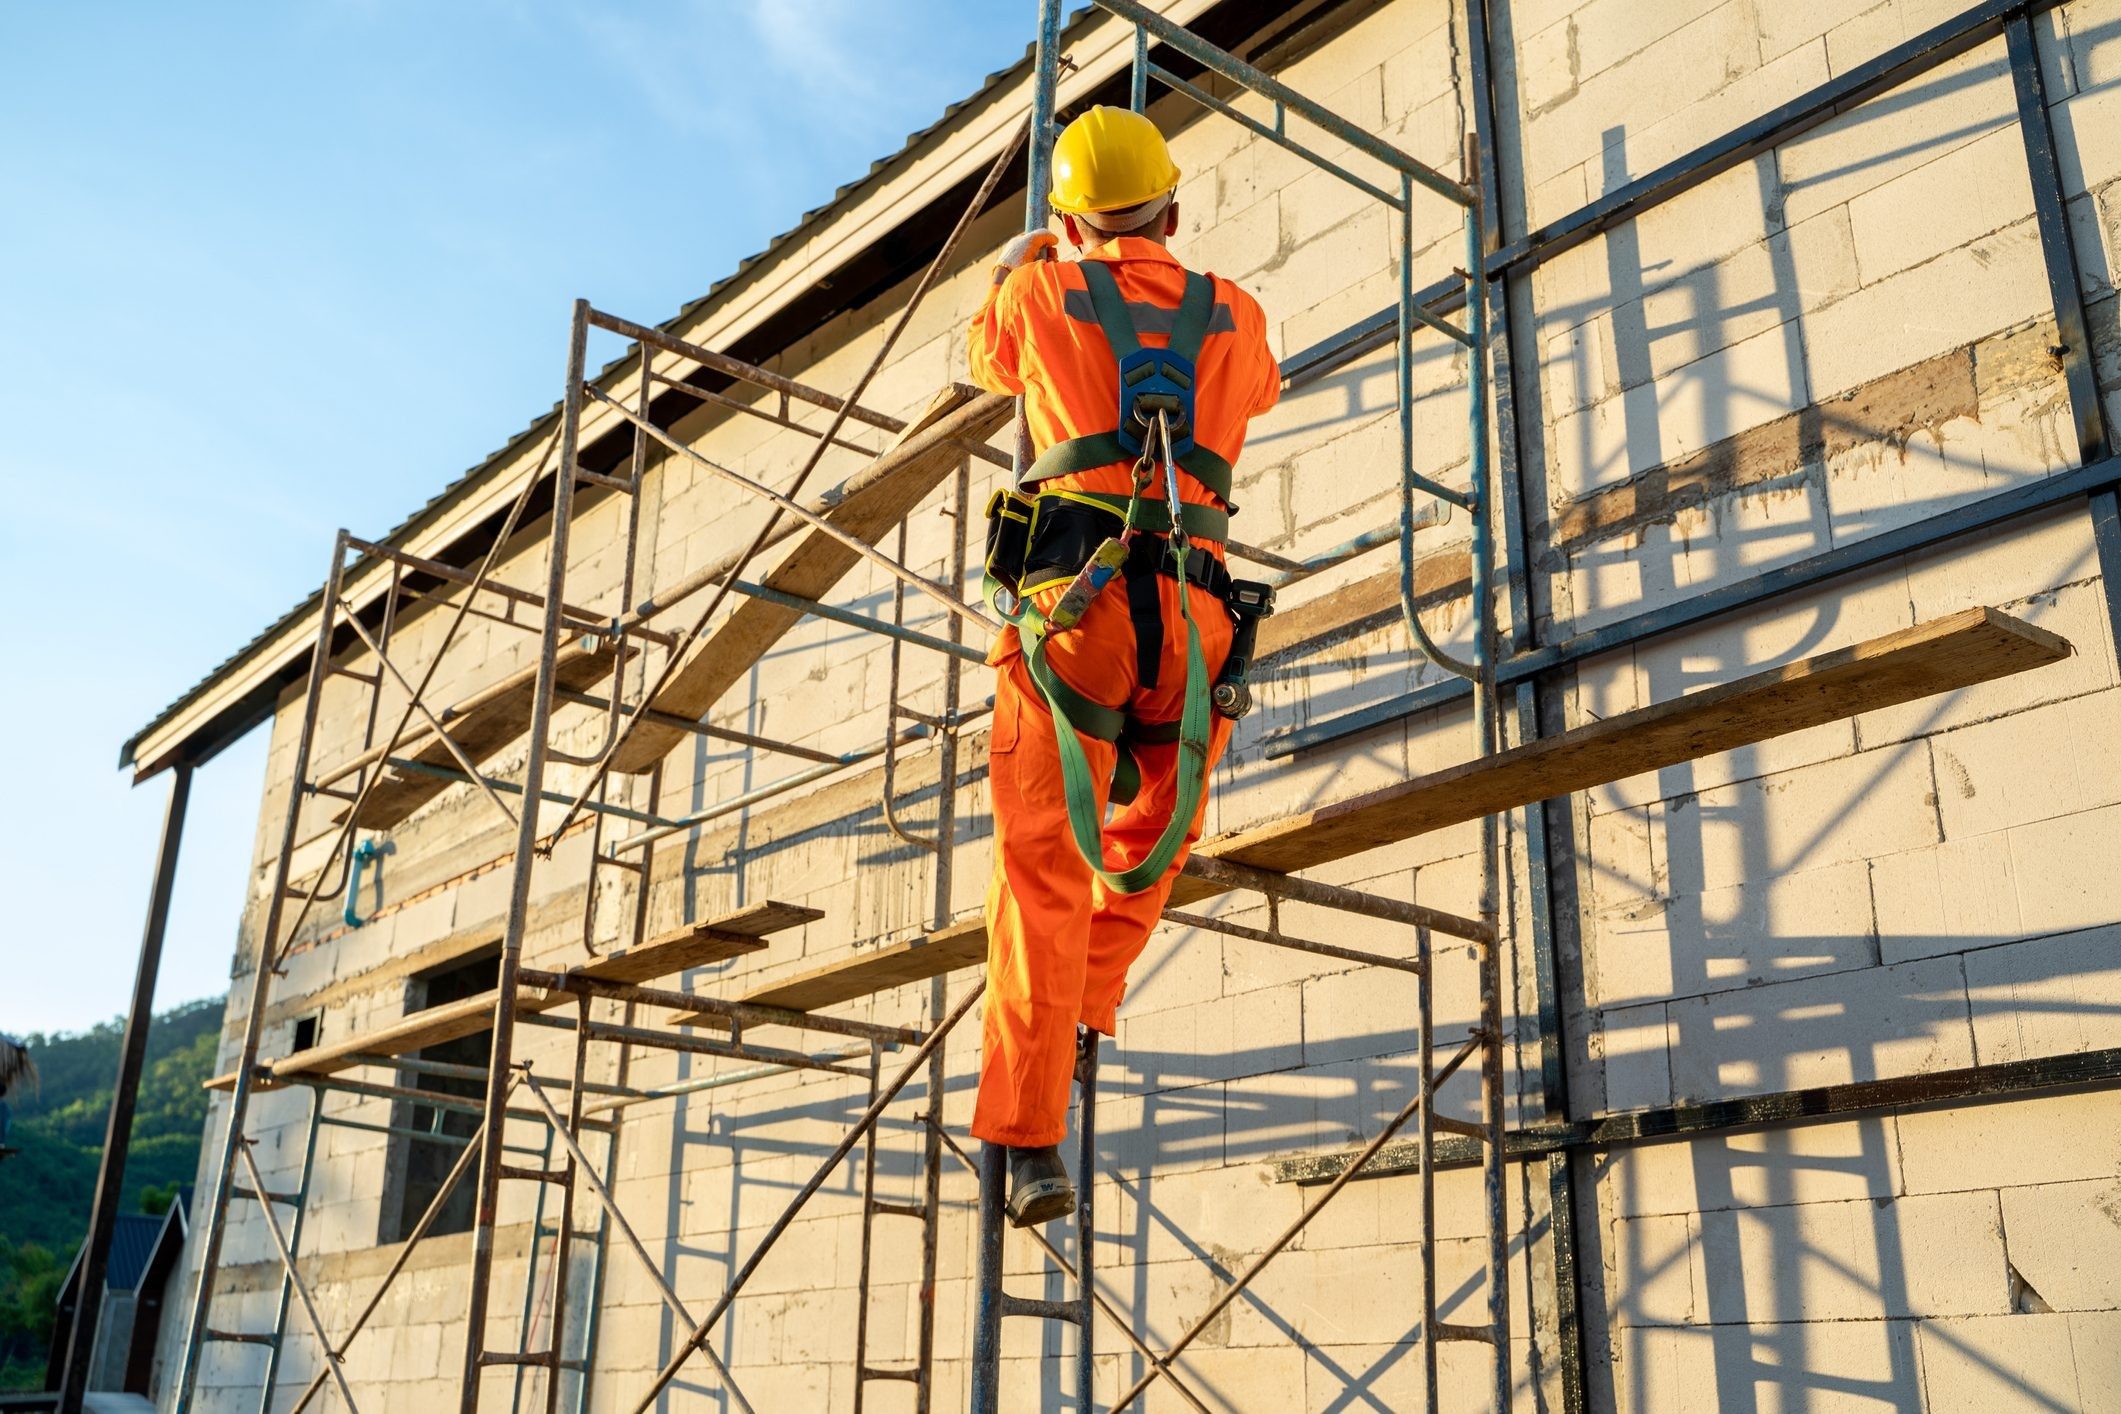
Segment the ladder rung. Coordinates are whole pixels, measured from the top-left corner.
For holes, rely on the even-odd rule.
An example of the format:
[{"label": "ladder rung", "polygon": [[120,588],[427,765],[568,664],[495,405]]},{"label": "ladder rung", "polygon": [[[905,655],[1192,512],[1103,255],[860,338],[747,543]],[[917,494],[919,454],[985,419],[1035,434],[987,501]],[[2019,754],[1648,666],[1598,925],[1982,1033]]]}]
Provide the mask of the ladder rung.
[{"label": "ladder rung", "polygon": [[553,1350],[535,1352],[481,1352],[478,1362],[483,1366],[526,1366],[550,1369],[564,1363],[557,1360]]},{"label": "ladder rung", "polygon": [[499,1167],[499,1175],[504,1178],[564,1185],[572,1183],[572,1168],[554,1169],[531,1168],[504,1164]]},{"label": "ladder rung", "polygon": [[1005,1317],[1027,1317],[1075,1323],[1080,1321],[1081,1310],[1078,1302],[1022,1298],[1004,1292],[1001,1297],[1002,1313]]},{"label": "ladder rung", "polygon": [[1432,1118],[1431,1125],[1434,1130],[1458,1135],[1482,1142],[1487,1141],[1488,1135],[1485,1126],[1477,1122],[1438,1115]]},{"label": "ladder rung", "polygon": [[1459,1341],[1492,1344],[1493,1336],[1492,1329],[1487,1326],[1471,1326],[1438,1321],[1434,1328],[1435,1338],[1441,1341]]},{"label": "ladder rung", "polygon": [[271,1346],[278,1344],[278,1337],[271,1335],[221,1330],[210,1328],[204,1332],[204,1340]]},{"label": "ladder rung", "polygon": [[[577,1227],[570,1235],[572,1242],[593,1242],[599,1241],[599,1233],[593,1228],[586,1228]],[[536,1228],[536,1235],[538,1239],[555,1238],[559,1237],[559,1227],[555,1224],[539,1224]]]},{"label": "ladder rung", "polygon": [[927,1216],[927,1210],[924,1205],[889,1202],[878,1200],[871,1203],[871,1212],[877,1215],[894,1216],[925,1220]]},{"label": "ladder rung", "polygon": [[578,480],[601,486],[630,495],[635,488],[630,478],[622,478],[596,472],[577,466],[576,475]]},{"label": "ladder rung", "polygon": [[231,1185],[231,1196],[256,1201],[266,1201],[289,1206],[299,1206],[301,1202],[300,1194],[267,1191],[262,1200],[257,1192],[247,1186]]},{"label": "ladder rung", "polygon": [[920,1378],[920,1370],[916,1367],[893,1369],[863,1366],[858,1373],[861,1380],[891,1380],[917,1383]]}]

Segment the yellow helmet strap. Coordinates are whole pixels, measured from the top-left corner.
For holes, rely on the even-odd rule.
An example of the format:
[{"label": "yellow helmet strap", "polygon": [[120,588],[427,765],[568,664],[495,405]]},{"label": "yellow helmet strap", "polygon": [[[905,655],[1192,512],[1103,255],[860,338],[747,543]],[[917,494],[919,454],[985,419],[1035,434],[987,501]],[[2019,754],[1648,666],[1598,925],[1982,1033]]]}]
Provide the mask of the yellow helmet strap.
[{"label": "yellow helmet strap", "polygon": [[1168,192],[1138,205],[1118,210],[1080,213],[1080,220],[1106,235],[1132,234],[1150,226],[1161,218],[1170,205],[1175,193]]}]

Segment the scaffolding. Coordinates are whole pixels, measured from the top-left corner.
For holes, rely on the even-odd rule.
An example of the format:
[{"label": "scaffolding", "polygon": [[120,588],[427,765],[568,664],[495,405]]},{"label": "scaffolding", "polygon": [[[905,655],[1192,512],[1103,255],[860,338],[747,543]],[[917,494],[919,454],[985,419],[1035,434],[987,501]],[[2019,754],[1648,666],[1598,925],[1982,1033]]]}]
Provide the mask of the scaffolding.
[{"label": "scaffolding", "polygon": [[[298,1310],[323,1358],[296,1409],[332,1386],[350,1410],[359,1406],[341,1363],[447,1202],[468,1182],[475,1202],[461,1408],[492,1407],[489,1372],[509,1372],[511,1408],[586,1408],[611,1243],[642,1267],[684,1337],[634,1406],[650,1409],[698,1352],[733,1408],[753,1410],[711,1337],[808,1202],[861,1149],[854,1408],[877,1381],[912,1384],[918,1410],[934,1405],[935,1307],[923,1302],[912,1363],[871,1362],[872,1233],[881,1219],[920,1224],[922,1290],[935,1290],[944,1172],[975,1172],[980,1192],[970,1388],[978,1414],[1000,1407],[1001,1323],[1014,1316],[1074,1325],[1077,1402],[1089,1409],[1098,1323],[1108,1322],[1146,1368],[1109,1407],[1129,1409],[1159,1380],[1189,1408],[1208,1408],[1179,1367],[1186,1349],[1403,1130],[1419,1185],[1419,1360],[1428,1409],[1439,1409],[1438,1345],[1486,1345],[1492,1408],[1512,1405],[1504,1070],[1514,1039],[1504,1014],[1506,816],[1551,798],[1813,725],[2054,662],[2069,645],[1991,610],[1975,610],[1560,734],[1504,745],[1505,708],[1523,700],[1499,675],[1497,520],[1509,511],[1489,469],[1489,369],[1508,316],[1488,277],[1500,249],[1486,108],[1478,105],[1457,178],[1445,175],[1134,0],[1095,0],[1134,31],[1131,101],[1140,110],[1158,85],[1345,180],[1398,213],[1399,289],[1388,337],[1396,342],[1399,520],[1307,561],[1230,545],[1287,584],[1390,544],[1398,548],[1400,615],[1412,646],[1471,692],[1475,755],[1461,766],[1201,843],[1171,894],[1170,923],[1412,977],[1419,1077],[1409,1098],[1165,1349],[1157,1349],[1095,1283],[1098,1047],[1090,1036],[1078,1071],[1078,1211],[1063,1238],[1025,1232],[1073,1297],[1016,1296],[1003,1282],[1003,1150],[972,1152],[943,1119],[946,1042],[981,999],[982,981],[949,995],[948,976],[985,960],[984,921],[952,913],[962,731],[987,710],[964,693],[965,626],[995,627],[964,589],[971,460],[1012,464],[987,444],[1012,415],[1003,398],[949,387],[910,425],[863,406],[862,398],[1025,145],[1027,227],[1042,228],[1062,58],[1060,0],[1040,0],[1031,113],[999,155],[848,394],[836,395],[576,302],[559,420],[480,564],[471,571],[340,532],[329,562],[239,1062],[219,1083],[230,1095],[177,1388],[177,1409],[193,1407],[206,1343],[266,1347],[263,1403],[270,1404],[291,1314]],[[493,988],[356,1036],[265,1060],[259,1052],[275,978],[305,920],[343,894],[355,924],[364,832],[382,831],[457,786],[469,787],[514,830],[507,909]],[[884,943],[734,1000],[659,984],[687,969],[758,951],[769,937],[822,915],[773,900],[649,936],[652,869],[658,844],[871,760],[882,766],[881,815],[895,839],[936,859],[928,932],[914,943]],[[638,1105],[798,1072],[853,1078],[868,1098],[710,1302],[685,1299],[612,1195],[624,1116]],[[302,1221],[320,1128],[338,1124],[456,1149],[455,1162],[361,1313],[343,1333],[329,1332],[298,1269]],[[880,742],[837,755],[707,723],[708,708],[806,615],[889,639],[888,719]],[[679,460],[772,508],[747,546],[643,600],[636,592],[643,488],[652,455]],[[1479,823],[1479,910],[1470,917],[1301,877],[1301,872],[1434,829]],[[793,482],[779,490],[710,459],[665,430],[650,408],[657,389],[806,432],[813,442]],[[1483,1170],[1485,1321],[1438,1318],[1434,1185],[1443,1135]],[[1463,350],[1469,458],[1462,487],[1415,469],[1413,344],[1425,333]],[[257,1203],[283,1274],[270,1331],[216,1327],[211,1318],[228,1210],[237,1201]],[[687,814],[665,808],[660,761],[688,733],[799,761],[789,775]],[[1470,525],[1472,649],[1461,659],[1435,641],[1417,611],[1415,536],[1463,511]],[[535,872],[574,834],[589,837],[580,964],[559,971],[525,964]],[[455,702],[430,701],[441,661],[473,615],[535,635],[536,664]],[[623,570],[608,608],[569,599],[569,541],[579,495],[624,498]],[[311,1092],[305,1145],[293,1189],[270,1189],[245,1128],[254,1096],[287,1085]],[[538,1190],[512,1349],[492,1346],[499,1194],[508,1181]],[[888,1201],[877,1191],[879,1120],[921,1080],[919,1201]],[[1465,1035],[1435,1036],[1431,938],[1438,933],[1474,945],[1479,1017]],[[1406,930],[1405,952],[1377,953],[1290,935],[1279,920],[1289,902],[1342,911]],[[1416,289],[1414,207],[1435,199],[1459,209],[1464,260],[1440,285]],[[313,770],[323,693],[335,675],[368,693],[361,750],[327,770]],[[914,506],[946,486],[955,532],[946,583],[907,568],[905,523]],[[541,593],[493,578],[551,472]],[[895,801],[902,753],[918,743],[938,755],[934,833],[907,826]],[[415,675],[392,657],[400,607],[424,597],[453,606],[441,640]],[[824,1008],[921,981],[931,985],[925,1026],[895,1026],[832,1015]],[[741,1067],[653,1088],[628,1083],[629,1058],[646,1049],[736,1061]],[[639,393],[630,405],[606,392],[587,367],[593,329],[632,342]],[[593,403],[631,432],[624,473],[582,465],[583,419]],[[892,579],[889,619],[825,602],[835,584],[864,562]],[[902,700],[901,656],[910,648],[942,657],[943,710],[920,712]],[[558,1028],[573,1040],[566,1075],[539,1074],[518,1058],[518,1027]],[[434,1117],[426,1127],[369,1124],[325,1110],[338,1094],[402,1102]],[[328,856],[304,885],[295,875],[307,802],[337,802]],[[349,554],[390,566],[374,625],[342,595]],[[553,744],[553,717],[565,706],[602,713],[603,743],[583,754]],[[1361,176],[1290,133],[1292,117],[1394,174],[1385,185]],[[1189,911],[1188,904],[1240,890],[1265,902],[1265,928]],[[596,954],[598,897],[609,886],[628,900],[624,948]],[[490,1032],[490,1061],[468,1068],[414,1056],[427,1045]],[[834,446],[872,458],[840,487],[804,498],[805,485]],[[1440,1115],[1432,1100],[1462,1070],[1479,1078],[1478,1120]],[[1267,106],[1266,122],[1167,65],[1181,61]],[[947,638],[906,627],[909,591],[945,609]],[[527,738],[520,780],[502,779],[486,763]],[[766,390],[779,408],[723,395],[716,377]],[[896,439],[880,454],[843,436],[852,422]],[[616,1048],[615,1080],[590,1079],[587,1055]],[[572,793],[550,787],[554,762],[587,774]],[[426,1087],[427,1078],[479,1084],[477,1100]],[[1380,345],[1374,330],[1341,343],[1343,362]],[[831,414],[820,430],[790,416],[792,400]],[[759,1044],[768,1026],[802,1033],[800,1046]],[[372,673],[338,664],[343,644],[367,653]],[[703,597],[703,606],[676,630],[662,616]],[[447,1132],[444,1113],[477,1118],[470,1135]],[[760,555],[787,546],[772,570],[747,579]],[[536,1143],[511,1142],[510,1121],[533,1125]]]}]

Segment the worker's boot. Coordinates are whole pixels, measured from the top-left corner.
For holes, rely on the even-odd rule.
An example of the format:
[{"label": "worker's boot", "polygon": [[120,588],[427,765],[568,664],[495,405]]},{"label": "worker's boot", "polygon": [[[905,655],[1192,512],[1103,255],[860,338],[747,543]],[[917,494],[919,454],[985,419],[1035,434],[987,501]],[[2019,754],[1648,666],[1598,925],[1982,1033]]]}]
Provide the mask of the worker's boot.
[{"label": "worker's boot", "polygon": [[1006,1211],[1012,1225],[1019,1228],[1034,1227],[1066,1216],[1075,1210],[1076,1193],[1057,1145],[1037,1148],[1010,1147],[1009,1151],[1010,1191]]}]

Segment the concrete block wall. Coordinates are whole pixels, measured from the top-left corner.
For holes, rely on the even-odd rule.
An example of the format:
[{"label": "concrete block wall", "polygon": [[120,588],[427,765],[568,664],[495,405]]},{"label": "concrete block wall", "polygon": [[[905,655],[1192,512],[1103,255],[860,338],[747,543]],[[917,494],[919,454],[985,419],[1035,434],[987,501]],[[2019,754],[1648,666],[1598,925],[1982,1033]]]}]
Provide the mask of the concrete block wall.
[{"label": "concrete block wall", "polygon": [[2112,1344],[2121,1297],[2099,1262],[2114,1226],[2101,1207],[2114,1194],[2113,1097],[2078,1095],[1927,1112],[1708,1140],[1645,1145],[1614,1156],[1598,1184],[1599,1242],[1614,1324],[1611,1357],[1620,1408],[1717,1409],[1752,1395],[1785,1407],[1809,1397],[1933,1409],[2103,1409],[2115,1398]]},{"label": "concrete block wall", "polygon": [[[1571,802],[1578,906],[1560,936],[1572,1117],[2113,1047],[2121,902],[2098,867],[2121,812],[2106,736],[2121,705],[2099,556],[2079,505],[1579,665],[1559,693],[1566,723],[1606,716],[1981,603],[2055,629],[2078,649],[2068,664],[1608,786]],[[1539,267],[1510,313],[1538,364],[1526,379],[1531,606],[1539,633],[1559,639],[2070,467],[2077,458],[2000,40]],[[1592,1408],[2103,1408],[2121,1397],[2102,1244],[2121,1161],[2082,1137],[2113,1128],[2107,1099],[2079,1096],[1627,1149],[1577,1166]],[[1267,1181],[1264,1160],[1362,1143],[1413,1094],[1413,980],[1171,927],[1144,954],[1105,1058],[1097,1197],[1105,1291],[1156,1346],[1171,1340],[1297,1211],[1309,1191]],[[1950,16],[1951,0],[1784,4],[1495,0],[1508,235],[1539,226]],[[1179,1363],[1214,1409],[1418,1407],[1413,1179],[1357,1182]],[[727,995],[930,927],[938,888],[933,857],[888,835],[870,767],[659,848],[646,902],[650,933],[770,897],[826,912],[757,955],[674,980]],[[1268,736],[1439,680],[1407,645],[1387,555],[1326,572],[1284,595],[1287,631],[1218,778],[1209,831],[1241,828],[1463,760],[1471,716],[1445,708],[1287,762],[1264,759]],[[695,1315],[704,1310],[865,1101],[865,1081],[804,1075],[697,1092],[631,1114],[611,1158],[615,1197]],[[1158,107],[1185,175],[1178,255],[1255,289],[1288,356],[1390,303],[1399,280],[1394,223],[1330,176],[1168,98]],[[481,795],[454,789],[394,830],[358,932],[325,914],[301,934],[267,1022],[268,1055],[312,1009],[341,1037],[400,1016],[418,971],[492,947],[504,916],[510,831]],[[1310,555],[1397,516],[1397,433],[1390,350],[1295,390],[1255,426],[1239,476],[1242,538],[1287,555]],[[860,1248],[858,1154],[836,1167],[715,1336],[758,1408],[849,1408]],[[1441,0],[1385,0],[1263,62],[1293,85],[1453,173],[1471,99],[1462,19]],[[2121,148],[2111,137],[2121,46],[2116,0],[2077,0],[2039,21],[2042,49],[2106,387],[2121,386],[2112,273],[2121,243]],[[869,747],[887,732],[888,646],[814,620],[788,634],[709,719],[833,753]],[[433,1238],[352,1359],[396,1409],[445,1400],[462,1356],[464,1238]],[[378,1245],[392,1140],[327,1130],[305,1244],[328,1325],[342,1330],[395,1249]],[[636,591],[662,591],[749,540],[765,511],[706,466],[655,454],[644,491]],[[963,370],[963,331],[1013,213],[982,220],[863,401],[906,418]],[[1549,1192],[1539,1170],[1511,1170],[1512,1322],[1520,1407],[1561,1407]],[[615,1241],[606,1254],[591,1408],[624,1408],[684,1338],[654,1285]],[[1478,830],[1460,826],[1318,872],[1321,878],[1463,912],[1478,910]],[[949,1167],[935,1293],[938,1407],[962,1404],[972,1307],[974,1186]],[[638,809],[703,810],[804,764],[694,739],[622,795]],[[1416,469],[1456,485],[1467,475],[1463,358],[1427,334],[1414,345]],[[527,1281],[536,1340],[551,1329],[549,1242],[531,1266],[530,1195],[506,1185],[490,1344],[514,1345]],[[911,1359],[921,1300],[911,1224],[878,1225],[869,1313],[872,1362]],[[801,436],[709,408],[677,431],[714,463],[784,486],[808,454]],[[852,385],[907,291],[903,286],[784,351],[777,368],[828,390]],[[534,874],[533,964],[580,961],[588,837],[576,833]],[[1484,1302],[1475,1175],[1440,1175],[1445,1317],[1471,1321]],[[1420,536],[1416,591],[1431,631],[1464,650],[1467,523],[1462,515]],[[947,916],[978,908],[988,865],[981,728],[966,735]],[[1543,1119],[1527,934],[1513,898],[1511,1123]],[[444,701],[528,662],[530,635],[473,617],[437,677]],[[1012,1322],[1005,1355],[1013,1408],[1049,1407],[1073,1375],[1067,1340]],[[603,500],[575,528],[570,601],[616,604],[622,505]],[[292,769],[294,701],[276,725],[246,937],[258,929]],[[252,1325],[266,1321],[276,1277],[261,1229],[237,1208],[228,1276]],[[942,581],[957,528],[948,481],[907,519],[905,562]],[[1471,954],[1438,946],[1438,1044],[1447,1049],[1478,1013]],[[885,1196],[911,1197],[918,1177],[917,1082],[879,1141]],[[1288,932],[1395,953],[1412,944],[1385,926],[1291,907]],[[1452,209],[1416,201],[1417,284],[1463,260]],[[320,760],[358,752],[368,700],[345,678],[326,694]],[[252,1113],[262,1159],[299,1157],[301,1096],[268,1096]],[[902,822],[933,827],[937,753],[910,747],[898,768]],[[923,983],[846,1005],[843,1014],[918,1025],[946,995]],[[636,1052],[628,1084],[677,1085],[732,1067],[704,1056]],[[630,938],[634,886],[603,870],[591,939],[601,949]],[[962,1134],[977,1073],[972,1016],[952,1049],[942,1112]],[[400,619],[393,659],[422,666],[451,616],[449,599]],[[1484,1408],[1482,1353],[1447,1346],[1446,1408]],[[939,711],[943,676],[933,654],[905,651],[901,700]],[[888,617],[894,581],[863,565],[831,598]],[[1144,1367],[1105,1330],[1096,1397],[1114,1398]],[[540,526],[500,557],[506,583],[540,583]],[[322,867],[328,801],[306,808],[297,874]],[[546,1074],[565,1068],[564,1040],[526,1027],[517,1042]],[[602,735],[593,711],[563,710],[556,738],[581,751]],[[1040,1290],[1037,1254],[1011,1243],[1015,1288]],[[862,457],[830,451],[809,485],[841,481]],[[208,1368],[232,1392],[262,1367],[233,1357]],[[941,634],[943,612],[909,593],[905,621]],[[1460,1075],[1438,1103],[1469,1118],[1478,1096]],[[291,1341],[286,1381],[317,1369],[307,1337]],[[248,1003],[241,956],[224,1061]],[[1320,137],[1319,150],[1375,178],[1367,161]],[[1001,473],[971,464],[973,507]],[[878,1385],[870,1407],[899,1409],[907,1391]],[[1257,924],[1239,899],[1203,907]]]},{"label": "concrete block wall", "polygon": [[[1564,941],[1582,988],[1570,997],[1572,1103],[1593,1112],[1705,1102],[2094,1050],[2116,1044],[2109,1018],[2121,986],[2104,946],[2121,909],[2097,859],[2114,775],[2098,743],[2116,685],[2112,622],[2088,515],[2080,502],[1581,664],[1564,692],[1569,721],[1605,716],[1982,603],[2057,630],[2076,646],[2066,666],[1860,717],[1584,794],[1572,803],[1577,916]],[[2077,465],[2005,46],[2000,38],[1547,264],[1533,278],[1528,311],[1540,333],[1542,630],[1556,638],[1628,617]],[[1948,1169],[1975,1169],[1990,1125],[2097,1129],[2107,1100],[2088,1095],[1620,1150],[1580,1170],[1603,1277],[1592,1322],[1593,1406],[1645,1411],[1734,1408],[2101,1409],[2113,1399],[2102,1334],[2117,1302],[2078,1286],[2066,1310],[2023,1273],[2005,1198],[2094,1248],[2111,1223],[2086,1209],[2071,1155],[2020,1150],[2017,1171],[1991,1183],[1907,1177],[1910,1129]],[[1520,119],[1528,150],[1564,153],[1614,105],[1597,158],[1525,179],[1534,224],[1702,142],[1729,119],[1623,111],[1590,52],[1594,5],[1545,17],[1546,43],[1518,28]],[[1644,52],[1694,44],[1760,112],[1945,18],[1959,6],[1707,6]],[[2072,5],[2037,25],[2095,323],[2112,299],[2103,135],[2079,142],[2114,41],[2114,6]],[[1583,81],[1551,109],[1540,109],[1533,51],[1564,55]]]}]

